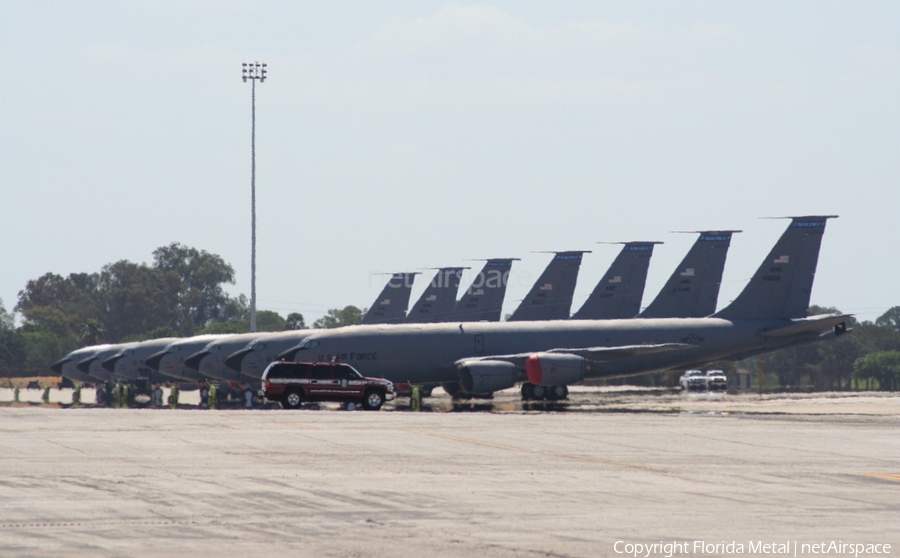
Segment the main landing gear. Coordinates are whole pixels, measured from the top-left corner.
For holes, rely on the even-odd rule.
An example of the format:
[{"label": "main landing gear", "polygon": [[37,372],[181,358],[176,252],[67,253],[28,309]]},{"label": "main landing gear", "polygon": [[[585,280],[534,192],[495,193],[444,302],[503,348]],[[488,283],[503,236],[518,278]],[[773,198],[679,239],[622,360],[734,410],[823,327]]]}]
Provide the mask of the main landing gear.
[{"label": "main landing gear", "polygon": [[522,385],[521,391],[522,401],[538,401],[543,400],[556,401],[565,399],[568,395],[568,388],[564,385],[551,386],[537,385],[527,382]]}]

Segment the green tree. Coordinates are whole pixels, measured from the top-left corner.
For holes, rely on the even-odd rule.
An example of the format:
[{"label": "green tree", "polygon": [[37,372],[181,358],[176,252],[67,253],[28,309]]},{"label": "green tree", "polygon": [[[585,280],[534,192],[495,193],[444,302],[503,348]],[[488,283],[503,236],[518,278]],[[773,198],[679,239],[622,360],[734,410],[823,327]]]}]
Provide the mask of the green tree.
[{"label": "green tree", "polygon": [[294,312],[289,314],[286,319],[285,326],[285,330],[303,330],[307,328],[304,317],[302,314]]},{"label": "green tree", "polygon": [[234,284],[234,269],[219,256],[177,243],[173,243],[153,251],[154,268],[178,282],[175,311],[176,315],[175,327],[186,334],[190,334],[216,321],[225,321],[229,298],[222,288],[223,283]]},{"label": "green tree", "polygon": [[177,330],[178,312],[177,305],[180,283],[174,275],[162,273],[145,265],[122,260],[105,266],[101,272],[100,291],[104,305],[104,316],[105,330],[109,340],[116,342],[144,334],[154,329],[167,326]]},{"label": "green tree", "polygon": [[868,354],[857,359],[854,363],[854,375],[859,378],[866,379],[870,378],[878,381],[882,390],[891,390],[895,388],[895,384],[900,377],[900,351],[881,351]]},{"label": "green tree", "polygon": [[145,341],[155,339],[174,337],[182,337],[180,332],[168,326],[162,326],[146,332],[129,335],[122,339],[121,342],[125,343]]},{"label": "green tree", "polygon": [[[4,330],[8,331],[14,329],[14,314],[7,312],[2,300],[0,299],[0,331]],[[301,318],[302,321],[302,315]]]},{"label": "green tree", "polygon": [[36,279],[29,280],[23,290],[19,292],[19,300],[14,310],[21,313],[24,323],[46,326],[59,336],[75,338],[79,336],[82,322],[89,317],[103,321],[103,306],[99,289],[100,274],[74,273],[65,278],[57,274],[48,273]]},{"label": "green tree", "polygon": [[211,334],[230,334],[245,333],[249,332],[249,327],[243,323],[233,322],[215,322],[196,332],[196,335]]},{"label": "green tree", "polygon": [[286,329],[286,320],[276,312],[268,310],[259,310],[256,315],[257,331],[264,332],[277,332],[284,331]]},{"label": "green tree", "polygon": [[75,348],[73,339],[61,337],[47,327],[27,323],[15,332],[20,336],[24,352],[23,357],[16,365],[21,370],[41,370],[49,368],[60,356],[69,352]]},{"label": "green tree", "polygon": [[351,305],[340,309],[329,309],[326,315],[314,322],[312,327],[317,329],[326,328],[327,329],[359,324],[362,320],[364,314],[362,310],[357,307]]},{"label": "green tree", "polygon": [[222,289],[223,283],[234,283],[234,271],[221,257],[207,252],[174,243],[154,251],[154,265],[150,266],[124,260],[106,265],[99,273],[77,273],[64,277],[51,273],[30,281],[20,293],[16,311],[21,312],[24,323],[45,326],[59,336],[87,344],[95,344],[102,341],[118,342],[124,339],[145,335],[156,328],[169,327],[184,335],[189,335],[215,322],[241,322],[247,315],[246,297],[230,298]]},{"label": "green tree", "polygon": [[80,340],[82,345],[87,346],[100,344],[106,335],[105,326],[101,321],[93,318],[87,318],[84,322]]},{"label": "green tree", "polygon": [[21,334],[18,330],[10,329],[0,329],[0,371],[21,368],[25,361],[26,355],[26,349]]},{"label": "green tree", "polygon": [[883,315],[876,319],[875,324],[879,326],[884,326],[892,328],[895,331],[900,332],[900,306],[894,306],[885,312]]}]

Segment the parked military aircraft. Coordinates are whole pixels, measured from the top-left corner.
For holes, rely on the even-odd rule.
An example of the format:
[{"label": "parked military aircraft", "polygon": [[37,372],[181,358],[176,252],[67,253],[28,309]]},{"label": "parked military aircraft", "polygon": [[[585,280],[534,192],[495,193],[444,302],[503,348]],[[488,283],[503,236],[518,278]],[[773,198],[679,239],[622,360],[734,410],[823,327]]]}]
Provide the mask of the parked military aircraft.
[{"label": "parked military aircraft", "polygon": [[161,384],[171,380],[167,377],[163,376],[155,369],[147,365],[145,361],[151,355],[166,346],[181,339],[172,337],[166,337],[125,344],[113,355],[105,359],[101,364],[104,368],[119,377],[133,382],[138,381],[154,384]]},{"label": "parked military aircraft", "polygon": [[249,380],[249,378],[242,377],[239,372],[225,366],[225,359],[236,350],[245,346],[250,342],[267,334],[266,332],[256,332],[252,333],[235,334],[211,341],[201,350],[187,357],[184,362],[184,366],[199,372],[201,376],[216,381],[240,382]]},{"label": "parked military aircraft", "polygon": [[299,345],[280,355],[285,359],[322,360],[338,358],[355,366],[365,375],[383,377],[396,382],[443,382],[473,393],[487,393],[512,387],[523,380],[523,398],[533,398],[549,390],[553,397],[566,396],[566,386],[587,378],[618,377],[674,369],[835,337],[847,331],[848,315],[806,316],[821,242],[828,216],[795,217],[741,294],[728,306],[709,318],[685,318],[606,320],[565,320],[541,322],[403,325],[389,326],[354,326],[312,333]]},{"label": "parked military aircraft", "polygon": [[513,261],[517,262],[518,258],[495,258],[485,260],[485,264],[472,283],[455,305],[454,310],[446,320],[448,322],[500,321],[503,302],[507,288],[510,269]]},{"label": "parked military aircraft", "polygon": [[106,345],[94,352],[89,354],[75,365],[79,371],[90,376],[96,381],[107,383],[117,379],[113,373],[102,366],[102,362],[115,354],[122,348],[123,344],[114,344],[110,345]]},{"label": "parked military aircraft", "polygon": [[509,322],[524,321],[535,321],[565,319],[569,317],[578,274],[585,251],[554,252],[554,257],[542,273],[529,292],[509,318]]},{"label": "parked military aircraft", "polygon": [[732,234],[742,232],[735,230],[726,231],[698,231],[700,236],[652,303],[639,314],[638,318],[705,317],[715,313],[718,295]]},{"label": "parked military aircraft", "polygon": [[162,374],[170,378],[181,381],[204,381],[207,379],[200,375],[198,371],[187,366],[183,363],[187,357],[202,349],[211,342],[228,337],[234,334],[206,334],[178,340],[168,344],[164,348],[145,359],[146,365],[157,370]]},{"label": "parked military aircraft", "polygon": [[434,277],[406,317],[405,323],[435,323],[445,321],[453,311],[456,303],[456,298],[463,271],[468,268],[462,267],[446,267],[438,269]]},{"label": "parked military aircraft", "polygon": [[361,323],[369,324],[401,323],[405,321],[414,277],[419,274],[414,272],[408,273],[393,273],[391,278],[385,286],[379,296],[363,317]]},{"label": "parked military aircraft", "polygon": [[571,318],[575,320],[588,319],[619,319],[632,318],[639,312],[646,281],[649,264],[655,245],[662,242],[646,241],[623,242],[623,248],[606,273],[601,279],[583,305]]},{"label": "parked military aircraft", "polygon": [[[432,313],[430,317],[432,323],[454,319],[462,322],[481,320],[499,320],[509,272],[513,259],[491,259],[486,261],[485,265],[465,294],[453,307],[449,315],[442,312]],[[226,365],[234,370],[239,370],[245,377],[260,378],[266,366],[281,353],[296,345],[312,332],[308,330],[302,330],[269,334],[252,341],[231,354],[225,361]],[[451,271],[463,268],[441,268],[435,278],[435,282],[445,271],[451,277],[443,277],[444,283],[458,286],[460,277]],[[409,323],[419,323],[415,312],[407,318]],[[446,298],[447,292],[438,295]],[[423,294],[420,302],[429,295]],[[448,297],[452,302],[455,297]]]},{"label": "parked military aircraft", "polygon": [[90,375],[85,371],[79,370],[77,366],[79,362],[93,356],[98,352],[111,347],[112,345],[106,344],[84,347],[71,352],[55,363],[50,367],[54,372],[73,381],[82,382],[97,382],[98,380]]},{"label": "parked military aircraft", "polygon": [[[260,379],[267,365],[274,360],[275,356],[296,344],[310,333],[308,329],[267,334],[251,341],[227,357],[224,364],[233,370],[239,371],[248,378]],[[446,267],[439,269],[432,281],[420,297],[410,313],[406,317],[406,323],[440,322],[446,319],[453,309],[463,267]],[[383,292],[378,301],[385,296]]]}]

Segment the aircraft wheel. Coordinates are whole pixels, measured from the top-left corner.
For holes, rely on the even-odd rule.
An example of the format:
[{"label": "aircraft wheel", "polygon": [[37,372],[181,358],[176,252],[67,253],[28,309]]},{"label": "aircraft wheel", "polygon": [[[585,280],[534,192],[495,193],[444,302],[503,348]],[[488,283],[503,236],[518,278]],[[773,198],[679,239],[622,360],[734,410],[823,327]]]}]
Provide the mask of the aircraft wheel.
[{"label": "aircraft wheel", "polygon": [[207,408],[208,406],[209,391],[210,391],[208,386],[201,387],[199,392],[200,400],[200,406],[203,408]]},{"label": "aircraft wheel", "polygon": [[528,401],[534,399],[534,395],[533,391],[534,385],[528,382],[522,384],[521,391],[521,397],[523,401]]},{"label": "aircraft wheel", "polygon": [[282,400],[282,406],[286,409],[300,409],[303,399],[302,395],[299,391],[293,390],[285,394]]},{"label": "aircraft wheel", "polygon": [[384,402],[384,395],[380,390],[372,389],[366,393],[363,401],[363,405],[366,410],[379,410]]},{"label": "aircraft wheel", "polygon": [[533,385],[532,390],[533,400],[542,400],[547,399],[548,391],[546,387],[542,385]]},{"label": "aircraft wheel", "polygon": [[246,408],[253,408],[254,404],[254,393],[252,389],[246,388],[243,392],[243,396],[244,404]]},{"label": "aircraft wheel", "polygon": [[568,394],[567,386],[563,385],[559,385],[553,386],[548,390],[548,399],[557,400],[562,400],[566,398]]}]

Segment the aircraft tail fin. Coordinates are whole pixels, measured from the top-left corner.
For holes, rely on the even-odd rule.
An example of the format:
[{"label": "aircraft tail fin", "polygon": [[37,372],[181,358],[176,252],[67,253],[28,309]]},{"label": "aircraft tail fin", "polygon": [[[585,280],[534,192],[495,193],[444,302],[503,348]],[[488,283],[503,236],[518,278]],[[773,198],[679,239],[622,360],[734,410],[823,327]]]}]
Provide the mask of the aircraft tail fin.
[{"label": "aircraft tail fin", "polygon": [[731,304],[714,315],[719,318],[749,320],[790,319],[806,317],[823,234],[827,220],[838,216],[805,216],[791,218],[791,222],[745,288]]},{"label": "aircraft tail fin", "polygon": [[445,321],[453,310],[456,302],[456,298],[462,273],[465,268],[461,267],[448,267],[439,269],[434,277],[406,317],[406,323],[435,323]]},{"label": "aircraft tail fin", "polygon": [[554,257],[510,318],[509,321],[529,321],[563,319],[568,319],[571,308],[578,273],[585,251],[556,252]]},{"label": "aircraft tail fin", "polygon": [[646,282],[648,269],[654,246],[660,242],[623,242],[624,247],[582,306],[571,318],[592,320],[607,319],[623,319],[632,318],[638,314]]},{"label": "aircraft tail fin", "polygon": [[637,317],[644,318],[679,318],[704,317],[715,313],[717,301],[727,254],[733,233],[742,231],[699,231],[700,236],[657,296]]},{"label": "aircraft tail fin", "polygon": [[394,273],[378,297],[362,319],[361,324],[374,324],[399,323],[404,321],[408,307],[412,286],[416,273]]},{"label": "aircraft tail fin", "polygon": [[500,259],[488,259],[483,268],[463,295],[445,321],[473,322],[478,321],[489,321],[496,322],[500,320],[511,265],[515,258],[504,258]]}]

